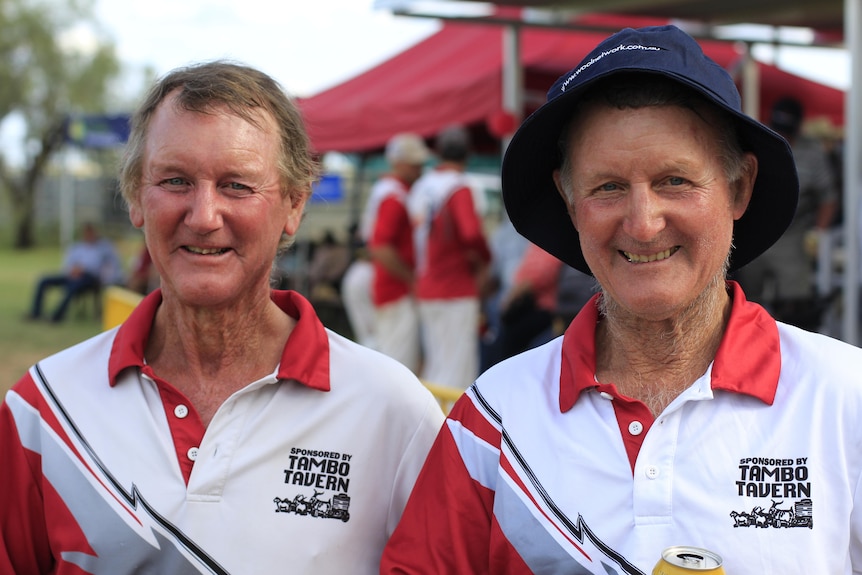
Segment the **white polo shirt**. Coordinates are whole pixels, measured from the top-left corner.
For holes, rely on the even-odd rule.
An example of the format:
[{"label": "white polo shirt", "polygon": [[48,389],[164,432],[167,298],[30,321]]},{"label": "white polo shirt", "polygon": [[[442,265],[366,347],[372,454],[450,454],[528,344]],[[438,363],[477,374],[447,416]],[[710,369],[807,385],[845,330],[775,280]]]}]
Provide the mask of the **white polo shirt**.
[{"label": "white polo shirt", "polygon": [[296,293],[275,291],[272,298],[297,321],[276,372],[237,391],[218,410],[206,430],[184,397],[166,382],[160,382],[143,362],[143,352],[161,293],[146,298],[124,325],[38,363],[12,390],[0,410],[0,468],[4,477],[0,497],[0,572],[107,573],[377,573],[382,547],[399,519],[410,489],[443,418],[439,405],[409,370],[383,355],[360,346],[324,328],[308,302]]},{"label": "white polo shirt", "polygon": [[649,574],[664,548],[681,544],[705,548],[722,555],[727,573],[790,574],[862,574],[862,349],[776,322],[758,305],[747,302],[735,283],[733,307],[727,331],[712,366],[654,420],[644,404],[619,395],[614,385],[596,385],[594,335],[598,314],[593,300],[575,319],[563,337],[492,367],[452,409],[384,556],[382,572],[437,573],[443,572]]}]

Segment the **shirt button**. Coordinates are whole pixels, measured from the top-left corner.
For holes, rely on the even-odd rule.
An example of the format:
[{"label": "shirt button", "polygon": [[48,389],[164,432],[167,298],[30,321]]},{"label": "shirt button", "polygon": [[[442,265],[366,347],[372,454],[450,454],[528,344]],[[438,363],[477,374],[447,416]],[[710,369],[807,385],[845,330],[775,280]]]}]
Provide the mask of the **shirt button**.
[{"label": "shirt button", "polygon": [[645,470],[645,474],[648,479],[656,479],[659,475],[659,468],[656,466],[648,466]]},{"label": "shirt button", "polygon": [[188,407],[181,404],[176,406],[174,410],[174,414],[176,417],[181,419],[186,417],[188,415],[189,411]]},{"label": "shirt button", "polygon": [[638,421],[633,421],[628,425],[628,430],[630,434],[636,436],[641,434],[644,428],[642,423]]},{"label": "shirt button", "polygon": [[195,461],[197,459],[198,455],[198,447],[191,447],[187,452],[187,456],[191,461]]}]

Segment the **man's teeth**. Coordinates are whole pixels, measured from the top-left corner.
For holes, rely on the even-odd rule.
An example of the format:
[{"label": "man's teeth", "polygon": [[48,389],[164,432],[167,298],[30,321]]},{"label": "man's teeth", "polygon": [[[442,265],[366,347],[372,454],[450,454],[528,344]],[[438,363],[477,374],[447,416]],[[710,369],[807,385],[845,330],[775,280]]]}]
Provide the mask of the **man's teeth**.
[{"label": "man's teeth", "polygon": [[662,260],[667,258],[678,249],[676,248],[671,248],[664,251],[653,254],[645,255],[636,254],[629,252],[622,252],[629,261],[633,263],[647,263]]},{"label": "man's teeth", "polygon": [[200,248],[192,246],[187,246],[187,250],[197,254],[204,255],[209,255],[222,253],[224,250],[220,248]]}]

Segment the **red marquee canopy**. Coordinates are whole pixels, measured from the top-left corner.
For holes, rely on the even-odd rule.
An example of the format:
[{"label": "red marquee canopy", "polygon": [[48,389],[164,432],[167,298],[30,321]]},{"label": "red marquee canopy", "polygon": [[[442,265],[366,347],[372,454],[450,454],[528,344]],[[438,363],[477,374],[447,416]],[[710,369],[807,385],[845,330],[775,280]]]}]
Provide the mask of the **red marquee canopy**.
[{"label": "red marquee canopy", "polygon": [[[381,149],[393,134],[410,130],[428,138],[445,126],[455,123],[472,125],[498,121],[502,110],[503,30],[500,26],[448,22],[438,32],[376,67],[326,91],[299,101],[316,152],[361,152]],[[607,36],[607,32],[568,31],[539,28],[522,28],[521,33],[521,62],[524,70],[525,116],[542,103],[546,91],[558,77],[573,67],[597,44]],[[787,73],[771,65],[759,64],[761,118],[777,98],[791,94],[805,102],[807,117],[826,117],[833,125],[843,126],[845,92]],[[726,69],[734,70],[743,57],[733,44],[717,41],[700,41],[706,53]]]}]

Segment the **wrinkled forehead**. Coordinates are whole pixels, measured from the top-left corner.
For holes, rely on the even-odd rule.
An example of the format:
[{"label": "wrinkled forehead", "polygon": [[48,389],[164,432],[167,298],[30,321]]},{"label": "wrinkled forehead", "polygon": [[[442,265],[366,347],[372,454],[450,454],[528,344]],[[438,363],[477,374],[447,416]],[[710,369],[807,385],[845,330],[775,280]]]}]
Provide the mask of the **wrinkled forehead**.
[{"label": "wrinkled forehead", "polygon": [[186,91],[181,87],[177,87],[168,93],[155,109],[154,116],[163,115],[176,117],[187,113],[214,116],[222,115],[238,117],[259,129],[268,132],[278,134],[278,127],[272,113],[260,106],[253,106],[241,105],[219,99],[202,99],[198,95]]},{"label": "wrinkled forehead", "polygon": [[704,139],[718,142],[722,137],[722,123],[729,120],[714,106],[702,101],[695,101],[690,104],[671,103],[651,104],[631,104],[623,105],[615,104],[599,99],[582,100],[575,106],[568,120],[563,126],[558,139],[559,148],[561,152],[568,149],[576,138],[580,140],[597,134],[594,133],[608,128],[602,121],[596,121],[597,117],[607,118],[615,112],[625,113],[630,119],[641,115],[647,116],[658,110],[667,115],[691,123],[693,127],[699,131]]}]

